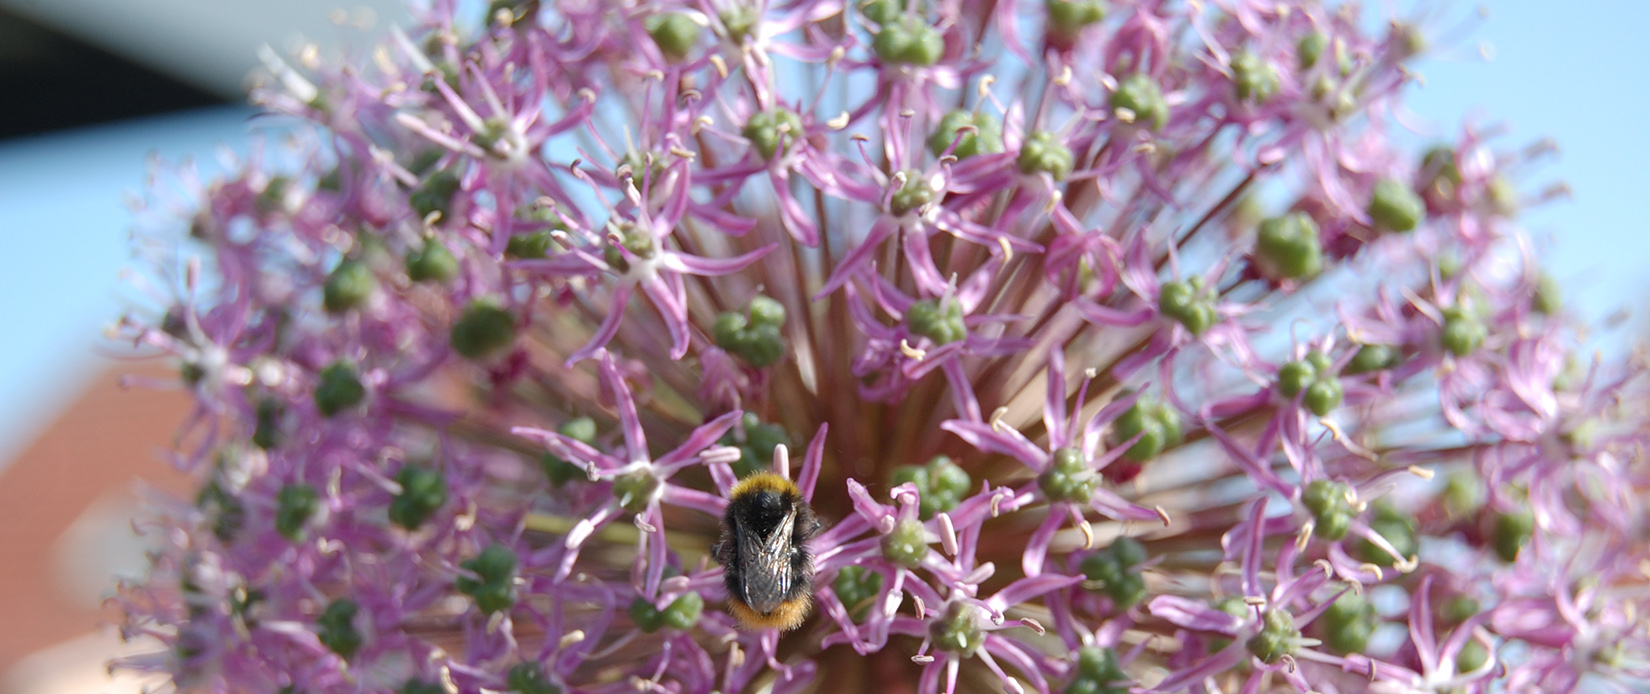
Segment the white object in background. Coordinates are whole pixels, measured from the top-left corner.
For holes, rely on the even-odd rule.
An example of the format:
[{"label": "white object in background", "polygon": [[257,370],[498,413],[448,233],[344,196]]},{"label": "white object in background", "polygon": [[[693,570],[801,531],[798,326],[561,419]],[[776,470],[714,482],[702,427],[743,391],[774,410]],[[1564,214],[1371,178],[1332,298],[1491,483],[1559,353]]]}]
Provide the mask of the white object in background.
[{"label": "white object in background", "polygon": [[402,21],[407,17],[404,0],[0,0],[1,6],[132,61],[230,99],[242,96],[246,76],[259,65],[254,51],[259,45],[269,44],[284,54],[299,40],[316,43],[325,51],[357,37],[356,45],[367,45],[369,35],[360,28]]}]

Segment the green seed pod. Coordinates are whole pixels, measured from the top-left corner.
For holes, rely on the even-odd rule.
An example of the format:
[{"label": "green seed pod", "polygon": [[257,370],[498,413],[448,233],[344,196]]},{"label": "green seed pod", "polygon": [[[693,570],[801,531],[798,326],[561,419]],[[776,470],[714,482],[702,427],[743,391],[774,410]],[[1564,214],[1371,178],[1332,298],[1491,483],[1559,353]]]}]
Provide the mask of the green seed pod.
[{"label": "green seed pod", "polygon": [[786,310],[783,304],[776,300],[763,295],[758,295],[751,298],[748,309],[751,324],[757,326],[782,327],[786,319]]},{"label": "green seed pod", "polygon": [[[960,160],[982,153],[999,153],[1003,151],[1000,124],[996,118],[984,112],[976,113],[964,110],[956,110],[945,115],[929,138],[927,144],[934,156],[939,157],[948,149]],[[974,126],[975,132],[961,132],[968,126]]]},{"label": "green seed pod", "polygon": [[649,16],[645,22],[645,29],[666,59],[672,62],[680,62],[686,58],[697,43],[701,26],[687,15],[678,13],[665,13]]},{"label": "green seed pod", "polygon": [[1275,69],[1269,62],[1250,52],[1245,51],[1234,54],[1231,58],[1231,65],[1235,94],[1238,100],[1255,103],[1263,103],[1269,100],[1276,92],[1279,86],[1279,78]]},{"label": "green seed pod", "polygon": [[1395,179],[1382,179],[1374,185],[1367,211],[1374,221],[1378,229],[1395,232],[1407,232],[1415,229],[1425,217],[1425,208],[1423,202],[1417,194],[1407,186]]},{"label": "green seed pod", "polygon": [[338,361],[324,368],[318,375],[318,380],[314,396],[318,411],[325,417],[331,417],[364,401],[366,395],[366,391],[354,367],[347,362]]},{"label": "green seed pod", "polygon": [[1100,481],[1098,476],[1078,450],[1073,448],[1063,448],[1054,452],[1049,467],[1038,476],[1039,486],[1051,502],[1087,503],[1091,498]]},{"label": "green seed pod", "polygon": [[640,597],[636,597],[629,607],[629,614],[634,624],[645,633],[653,633],[659,630],[664,624],[663,614],[649,601]]},{"label": "green seed pod", "polygon": [[1176,320],[1194,335],[1200,335],[1218,321],[1218,316],[1210,300],[1204,295],[1201,277],[1194,277],[1189,280],[1165,282],[1160,288],[1159,305],[1159,312],[1163,315]]},{"label": "green seed pod", "polygon": [[842,568],[832,583],[832,590],[844,607],[856,618],[865,612],[879,593],[883,582],[883,575],[856,565]]},{"label": "green seed pod", "polygon": [[884,23],[872,42],[873,50],[882,61],[897,65],[929,66],[937,63],[944,54],[945,46],[944,40],[938,31],[919,16],[906,14],[903,18]]},{"label": "green seed pod", "polygon": [[1458,653],[1456,659],[1456,671],[1463,673],[1476,671],[1481,668],[1488,662],[1489,652],[1482,644],[1475,639],[1469,638]]},{"label": "green seed pod", "polygon": [[1046,37],[1049,44],[1056,47],[1067,48],[1073,46],[1084,28],[1103,21],[1107,12],[1107,5],[1099,0],[1046,0],[1047,21],[1045,25]]},{"label": "green seed pod", "polygon": [[455,352],[468,359],[481,360],[494,357],[510,348],[514,343],[516,336],[516,319],[510,312],[491,300],[478,299],[471,302],[450,330],[450,344]]},{"label": "green seed pod", "polygon": [[1337,377],[1329,376],[1320,379],[1313,383],[1307,388],[1306,393],[1302,400],[1302,404],[1312,413],[1320,417],[1325,416],[1335,409],[1341,402],[1343,398],[1343,390]]},{"label": "green seed pod", "polygon": [[513,666],[506,674],[506,685],[509,690],[523,694],[560,694],[561,689],[548,680],[542,667],[538,663],[525,662]]},{"label": "green seed pod", "polygon": [[1494,518],[1491,543],[1498,557],[1509,563],[1515,562],[1522,548],[1531,538],[1534,528],[1534,516],[1527,509],[1513,513],[1497,514]]},{"label": "green seed pod", "polygon": [[1287,279],[1303,279],[1315,276],[1321,272],[1323,266],[1322,249],[1318,226],[1306,213],[1297,212],[1279,217],[1270,218],[1260,223],[1253,257],[1256,268],[1263,275],[1275,281]]},{"label": "green seed pod", "polygon": [[315,487],[307,484],[289,484],[282,487],[277,495],[277,504],[275,524],[278,533],[290,540],[297,541],[303,538],[304,527],[320,508],[320,497]]},{"label": "green seed pod", "polygon": [[1362,345],[1344,370],[1345,375],[1356,375],[1389,369],[1399,364],[1401,360],[1401,353],[1393,346],[1374,344],[1376,345]]},{"label": "green seed pod", "polygon": [[377,279],[370,268],[363,262],[352,260],[343,260],[329,275],[323,287],[323,305],[329,313],[341,313],[361,307],[369,300],[378,287]]},{"label": "green seed pod", "polygon": [[1285,655],[1292,656],[1297,652],[1301,633],[1295,626],[1292,615],[1280,609],[1274,609],[1265,614],[1261,631],[1249,639],[1245,645],[1252,654],[1261,661],[1270,665],[1280,662]]},{"label": "green seed pod", "polygon": [[428,238],[422,249],[408,252],[405,258],[405,265],[409,279],[415,282],[445,283],[457,276],[460,270],[459,262],[446,246],[434,238]]},{"label": "green seed pod", "polygon": [[[1403,558],[1415,557],[1418,547],[1413,521],[1396,508],[1384,503],[1377,502],[1374,506],[1374,517],[1369,523],[1371,529],[1389,541]],[[1366,540],[1358,544],[1358,554],[1364,561],[1383,567],[1396,566],[1397,560],[1375,544]]]},{"label": "green seed pod", "polygon": [[417,189],[409,195],[409,204],[420,220],[428,218],[432,212],[440,212],[443,220],[451,215],[451,201],[462,185],[458,175],[452,171],[443,169],[434,173]]},{"label": "green seed pod", "polygon": [[897,217],[902,216],[919,209],[932,201],[934,192],[924,179],[920,171],[912,170],[905,170],[906,180],[892,195],[889,206],[890,213]]},{"label": "green seed pod", "polygon": [[1352,489],[1347,483],[1321,479],[1309,483],[1301,489],[1301,504],[1312,514],[1314,521],[1314,534],[1330,541],[1342,540],[1350,530],[1350,524],[1356,513],[1348,499],[1351,495]]},{"label": "green seed pod", "polygon": [[1279,367],[1277,378],[1277,387],[1281,395],[1288,398],[1292,398],[1303,390],[1316,380],[1318,375],[1315,367],[1311,363],[1304,360],[1297,360],[1286,363]]},{"label": "green seed pod", "polygon": [[1373,605],[1356,592],[1346,591],[1323,613],[1321,633],[1328,648],[1336,654],[1345,655],[1364,652],[1370,637],[1379,625],[1379,618]]},{"label": "green seed pod", "polygon": [[331,602],[317,619],[318,640],[330,650],[347,660],[364,644],[364,639],[353,623],[360,606],[354,601],[344,597]]},{"label": "green seed pod", "polygon": [[397,474],[396,481],[403,489],[392,501],[388,509],[389,520],[409,530],[415,530],[446,502],[448,494],[447,482],[442,472],[414,463],[406,463]]},{"label": "green seed pod", "polygon": [[929,630],[931,639],[935,649],[955,654],[964,658],[971,656],[983,644],[984,632],[979,617],[980,609],[972,604],[956,601],[949,603],[944,618],[931,624]]},{"label": "green seed pod", "polygon": [[771,110],[753,113],[740,133],[748,140],[763,160],[771,160],[776,154],[786,150],[790,144],[802,138],[805,132],[799,115],[782,107]]},{"label": "green seed pod", "polygon": [[913,303],[905,315],[907,325],[911,332],[920,336],[927,337],[935,343],[941,345],[966,339],[967,329],[963,319],[962,306],[954,300],[950,301],[946,310],[942,312],[938,303],[932,299],[925,299]]},{"label": "green seed pod", "polygon": [[726,31],[728,39],[733,43],[737,45],[743,44],[746,39],[758,25],[760,18],[758,11],[753,7],[742,5],[735,5],[719,14],[719,19]]},{"label": "green seed pod", "polygon": [[1488,329],[1480,320],[1457,307],[1452,307],[1444,310],[1444,321],[1441,333],[1441,342],[1445,349],[1457,357],[1464,357],[1477,350],[1487,338]]},{"label": "green seed pod", "polygon": [[270,398],[265,398],[258,402],[256,410],[256,422],[254,432],[251,437],[252,443],[262,449],[270,451],[279,445],[282,437],[280,427],[281,420],[284,414],[285,408],[280,401]]},{"label": "green seed pod", "polygon": [[1017,159],[1017,167],[1023,174],[1032,175],[1047,173],[1055,181],[1064,180],[1071,172],[1075,163],[1074,155],[1069,148],[1050,131],[1038,130],[1030,133],[1026,136]]},{"label": "green seed pod", "polygon": [[1124,453],[1124,458],[1136,462],[1146,462],[1154,458],[1164,449],[1179,443],[1181,434],[1181,423],[1178,414],[1165,404],[1142,401],[1137,402],[1113,422],[1113,435],[1114,445],[1120,445],[1139,434],[1140,438]]},{"label": "green seed pod", "polygon": [[909,569],[915,569],[920,565],[930,549],[921,523],[913,519],[899,521],[894,529],[881,538],[882,554],[891,561]]},{"label": "green seed pod", "polygon": [[690,591],[679,596],[665,609],[661,613],[661,621],[663,625],[680,631],[691,630],[698,622],[703,610],[704,600],[699,593]]},{"label": "green seed pod", "polygon": [[512,235],[508,241],[505,251],[506,258],[513,259],[541,259],[546,258],[553,242],[552,233],[548,230],[539,230],[526,233]]},{"label": "green seed pod", "polygon": [[1123,79],[1110,96],[1109,103],[1115,117],[1125,122],[1137,124],[1152,130],[1159,130],[1167,123],[1169,116],[1169,108],[1158,85],[1150,76],[1143,73],[1137,73]]},{"label": "green seed pod", "polygon": [[620,506],[633,513],[644,512],[663,483],[648,470],[637,470],[622,475],[614,479],[611,491],[614,498],[618,500]]}]

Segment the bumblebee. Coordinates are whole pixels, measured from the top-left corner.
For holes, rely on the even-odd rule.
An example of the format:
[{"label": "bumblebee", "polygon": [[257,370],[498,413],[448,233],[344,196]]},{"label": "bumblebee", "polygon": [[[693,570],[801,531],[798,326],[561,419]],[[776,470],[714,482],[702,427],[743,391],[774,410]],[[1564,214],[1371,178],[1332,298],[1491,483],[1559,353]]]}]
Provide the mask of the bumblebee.
[{"label": "bumblebee", "polygon": [[812,596],[813,557],[807,543],[820,532],[821,524],[793,482],[772,472],[759,472],[740,481],[731,491],[723,520],[720,540],[711,551],[723,568],[731,613],[744,628],[792,630],[801,625],[811,609]]}]

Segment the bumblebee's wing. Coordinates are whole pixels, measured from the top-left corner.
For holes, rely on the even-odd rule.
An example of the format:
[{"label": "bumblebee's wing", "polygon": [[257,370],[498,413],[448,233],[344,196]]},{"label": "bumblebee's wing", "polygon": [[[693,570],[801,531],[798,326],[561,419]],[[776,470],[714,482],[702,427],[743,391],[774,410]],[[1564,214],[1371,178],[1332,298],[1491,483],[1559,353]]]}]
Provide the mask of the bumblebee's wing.
[{"label": "bumblebee's wing", "polygon": [[738,559],[742,567],[744,602],[759,613],[767,613],[777,609],[787,598],[792,582],[790,567],[791,542],[797,517],[796,508],[787,509],[786,515],[766,537],[761,536],[741,522],[738,529]]}]

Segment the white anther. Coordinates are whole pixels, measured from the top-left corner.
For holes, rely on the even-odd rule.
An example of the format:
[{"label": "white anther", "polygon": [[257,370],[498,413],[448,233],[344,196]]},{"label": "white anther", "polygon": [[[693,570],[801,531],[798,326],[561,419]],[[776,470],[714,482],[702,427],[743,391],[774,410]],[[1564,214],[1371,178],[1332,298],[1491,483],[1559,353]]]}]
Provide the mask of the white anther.
[{"label": "white anther", "polygon": [[925,360],[926,355],[926,351],[918,348],[912,347],[906,338],[902,338],[900,342],[900,351],[907,357],[919,361]]},{"label": "white anther", "polygon": [[1003,422],[1003,418],[1009,411],[1008,406],[1000,406],[994,410],[989,420],[989,423],[994,433],[1000,434],[1008,426]]}]

